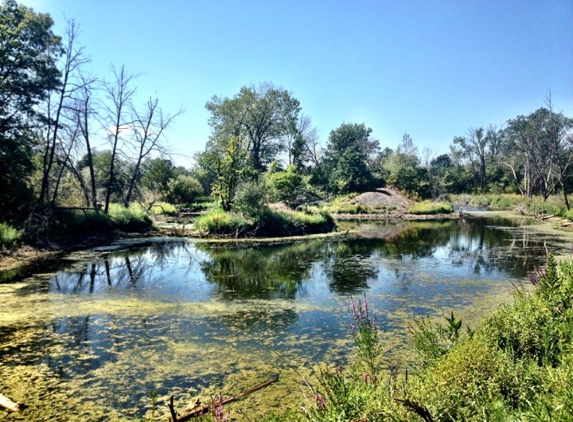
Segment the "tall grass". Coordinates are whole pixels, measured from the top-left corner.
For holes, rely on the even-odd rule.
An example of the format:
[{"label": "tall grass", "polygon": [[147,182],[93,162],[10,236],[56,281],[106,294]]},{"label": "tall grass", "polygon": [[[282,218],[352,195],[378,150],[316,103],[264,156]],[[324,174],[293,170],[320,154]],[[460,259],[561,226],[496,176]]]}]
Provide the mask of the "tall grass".
[{"label": "tall grass", "polygon": [[205,214],[198,217],[194,220],[195,229],[204,234],[229,235],[237,235],[244,232],[249,226],[249,222],[240,215],[235,213],[227,212],[219,208],[212,210]]},{"label": "tall grass", "polygon": [[421,215],[428,215],[445,214],[449,214],[453,212],[453,207],[451,204],[444,202],[438,202],[424,201],[411,206],[406,212],[410,214]]},{"label": "tall grass", "polygon": [[195,227],[198,231],[207,235],[246,236],[266,236],[270,237],[308,234],[332,231],[335,226],[334,220],[329,214],[325,213],[284,212],[274,211],[265,207],[254,216],[247,218],[238,213],[226,212],[221,209],[215,209],[195,219]]}]

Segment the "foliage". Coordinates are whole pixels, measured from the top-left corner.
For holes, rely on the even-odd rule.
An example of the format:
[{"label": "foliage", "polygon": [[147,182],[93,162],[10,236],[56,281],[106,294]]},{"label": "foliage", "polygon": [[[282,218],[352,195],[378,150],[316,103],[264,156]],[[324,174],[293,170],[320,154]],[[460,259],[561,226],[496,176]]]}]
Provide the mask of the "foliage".
[{"label": "foliage", "polygon": [[432,187],[427,176],[427,171],[420,166],[420,160],[418,156],[418,149],[414,144],[412,138],[407,134],[405,134],[396,151],[388,154],[383,164],[386,175],[386,180],[388,184],[402,191],[412,198],[427,198],[431,197]]},{"label": "foliage", "polygon": [[211,187],[213,196],[218,199],[220,205],[223,210],[227,211],[231,210],[237,189],[240,183],[249,171],[247,164],[247,157],[246,142],[240,137],[234,136],[230,138],[216,137],[211,137],[207,144],[207,148],[201,159],[202,165],[210,168],[214,175],[215,179]]},{"label": "foliage", "polygon": [[249,218],[234,212],[226,212],[221,209],[213,210],[195,219],[195,228],[202,233],[232,236],[249,236],[253,235],[270,237],[308,234],[328,232],[334,229],[335,225],[331,215],[324,213],[309,214],[301,212],[279,212],[273,211],[266,206],[257,211],[256,215]]},{"label": "foliage", "polygon": [[439,202],[423,201],[425,202],[418,203],[410,207],[406,212],[410,214],[421,215],[448,214],[453,213],[453,207],[451,204],[443,202]]},{"label": "foliage", "polygon": [[129,208],[119,204],[110,204],[109,211],[108,213],[114,227],[122,231],[128,232],[132,231],[136,232],[148,230],[153,223],[141,206],[137,205],[131,205]]},{"label": "foliage", "polygon": [[204,193],[201,185],[198,180],[190,176],[183,175],[179,174],[176,178],[170,180],[168,184],[168,189],[166,197],[169,202],[176,204],[191,204]]},{"label": "foliage", "polygon": [[[432,323],[429,317],[416,319],[410,327],[410,330],[413,335],[413,343],[415,348],[421,359],[422,366],[427,366],[439,358],[447,354],[450,349],[457,343],[460,338],[462,325],[462,319],[457,320],[452,312],[450,317],[445,317],[447,324]],[[468,332],[472,332],[468,327]]]},{"label": "foliage", "polygon": [[243,182],[238,188],[233,208],[236,211],[241,213],[246,219],[257,219],[266,209],[266,205],[268,197],[267,190],[267,186],[264,180]]},{"label": "foliage", "polygon": [[49,15],[36,13],[30,8],[20,5],[14,0],[6,0],[0,6],[0,104],[0,187],[0,216],[21,217],[22,211],[21,207],[29,204],[32,200],[28,179],[33,169],[32,160],[32,153],[36,138],[33,128],[42,118],[38,112],[37,105],[48,96],[49,92],[57,87],[60,82],[56,61],[61,53],[60,39],[52,31],[53,22]]},{"label": "foliage", "polygon": [[20,239],[20,235],[18,230],[14,227],[6,223],[0,223],[0,250],[9,249],[14,248],[19,243]]},{"label": "foliage", "polygon": [[286,90],[268,83],[255,87],[242,87],[239,93],[233,98],[220,98],[216,96],[205,105],[211,115],[209,122],[212,132],[212,138],[230,140],[234,137],[244,139],[247,146],[247,154],[251,166],[257,174],[262,173],[284,147],[284,136],[296,132],[296,125],[300,111],[300,103]]},{"label": "foliage", "polygon": [[352,321],[350,332],[357,349],[357,358],[363,365],[367,375],[376,381],[378,372],[377,365],[377,360],[380,354],[381,349],[378,324],[375,316],[369,308],[367,299],[365,296],[362,301],[351,298],[351,305],[350,314]]},{"label": "foliage", "polygon": [[303,177],[298,173],[294,165],[290,165],[286,171],[279,171],[270,173],[267,177],[268,183],[272,192],[271,197],[273,202],[283,202],[292,208],[297,206],[304,202],[306,202],[304,192],[305,189]]},{"label": "foliage", "polygon": [[165,215],[172,216],[177,215],[177,210],[174,205],[164,202],[156,202],[151,205],[150,212],[155,215]]},{"label": "foliage", "polygon": [[223,209],[218,208],[210,211],[209,212],[198,217],[194,222],[195,229],[202,233],[207,234],[233,235],[237,235],[243,232],[248,226],[248,221],[238,214],[224,211]]},{"label": "foliage", "polygon": [[550,255],[546,268],[537,270],[530,278],[536,289],[531,293],[521,287],[516,290],[514,303],[503,306],[474,331],[469,331],[470,335],[462,336],[462,322],[451,313],[442,324],[431,323],[427,318],[416,320],[412,327],[415,345],[422,358],[420,369],[416,375],[402,379],[376,380],[364,371],[364,364],[382,350],[371,347],[378,344],[375,321],[365,302],[351,305],[351,318],[354,326],[356,357],[347,367],[322,368],[319,373],[319,390],[314,393],[314,404],[306,410],[307,421],[377,421],[384,420],[407,421],[470,421],[545,420],[568,421],[573,418],[573,311],[570,304],[573,297],[573,260],[569,259],[557,261]]},{"label": "foliage", "polygon": [[368,128],[363,124],[343,124],[330,133],[322,170],[324,179],[323,183],[327,183],[327,188],[335,193],[363,192],[376,186],[376,181],[370,168],[370,162],[375,154],[379,149],[379,142],[371,138],[372,129]]}]

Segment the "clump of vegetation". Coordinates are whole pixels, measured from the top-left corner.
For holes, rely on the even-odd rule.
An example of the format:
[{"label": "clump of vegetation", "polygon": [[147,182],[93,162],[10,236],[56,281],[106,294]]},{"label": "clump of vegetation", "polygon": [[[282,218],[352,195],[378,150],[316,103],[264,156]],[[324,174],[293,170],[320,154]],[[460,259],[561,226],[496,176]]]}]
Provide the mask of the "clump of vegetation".
[{"label": "clump of vegetation", "polygon": [[424,201],[414,205],[407,210],[407,213],[417,215],[428,215],[445,214],[449,214],[453,212],[453,207],[451,204],[443,202],[438,202]]},{"label": "clump of vegetation", "polygon": [[14,227],[6,223],[0,223],[0,250],[9,249],[15,247],[20,241],[20,235],[18,230]]},{"label": "clump of vegetation", "polygon": [[227,212],[219,208],[216,208],[197,218],[194,223],[197,230],[202,233],[208,234],[231,235],[237,235],[244,232],[249,225],[248,221],[238,213]]},{"label": "clump of vegetation", "polygon": [[171,204],[166,202],[156,202],[151,206],[150,211],[153,215],[160,215],[173,216],[177,215],[177,210],[174,205]]},{"label": "clump of vegetation", "polygon": [[332,231],[335,226],[334,219],[327,213],[308,213],[292,211],[274,211],[264,205],[256,213],[248,216],[235,212],[226,212],[219,208],[211,211],[195,219],[195,228],[202,233],[240,237],[245,236],[265,236],[270,237],[322,233]]},{"label": "clump of vegetation", "polygon": [[138,205],[132,205],[127,208],[118,204],[110,204],[109,211],[109,217],[113,225],[113,227],[119,230],[127,232],[132,231],[147,231],[152,225],[152,221],[142,207]]}]

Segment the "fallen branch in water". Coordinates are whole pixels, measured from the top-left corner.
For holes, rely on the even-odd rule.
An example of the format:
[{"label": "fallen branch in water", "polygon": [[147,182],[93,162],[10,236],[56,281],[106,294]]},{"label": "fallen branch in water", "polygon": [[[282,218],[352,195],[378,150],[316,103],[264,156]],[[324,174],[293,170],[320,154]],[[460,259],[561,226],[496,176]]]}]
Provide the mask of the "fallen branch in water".
[{"label": "fallen branch in water", "polygon": [[0,407],[4,408],[12,412],[20,412],[24,410],[27,406],[24,404],[15,402],[10,399],[2,394],[0,394]]},{"label": "fallen branch in water", "polygon": [[[176,414],[173,404],[173,396],[170,396],[168,406],[171,416],[168,422],[184,422],[203,415],[209,412],[210,408],[211,407],[201,404],[199,400],[191,407],[189,406],[179,415]],[[268,386],[280,380],[277,374],[268,380],[246,390],[235,396],[215,402],[218,407],[241,399],[248,395]]]}]

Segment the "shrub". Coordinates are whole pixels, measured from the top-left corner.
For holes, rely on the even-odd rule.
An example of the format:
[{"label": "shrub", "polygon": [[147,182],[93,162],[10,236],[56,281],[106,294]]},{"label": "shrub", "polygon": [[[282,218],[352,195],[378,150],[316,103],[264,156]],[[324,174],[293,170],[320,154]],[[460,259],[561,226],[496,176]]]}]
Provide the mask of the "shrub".
[{"label": "shrub", "polygon": [[191,204],[199,197],[204,194],[203,188],[198,180],[190,176],[178,175],[176,179],[170,180],[168,188],[167,199],[170,203],[179,204]]},{"label": "shrub", "polygon": [[9,249],[17,246],[20,240],[20,235],[17,229],[10,225],[6,223],[0,223],[0,249]]},{"label": "shrub", "polygon": [[262,181],[253,181],[251,182],[245,182],[238,187],[234,202],[233,209],[243,214],[247,219],[257,219],[262,213],[266,212],[267,194],[267,185]]}]

